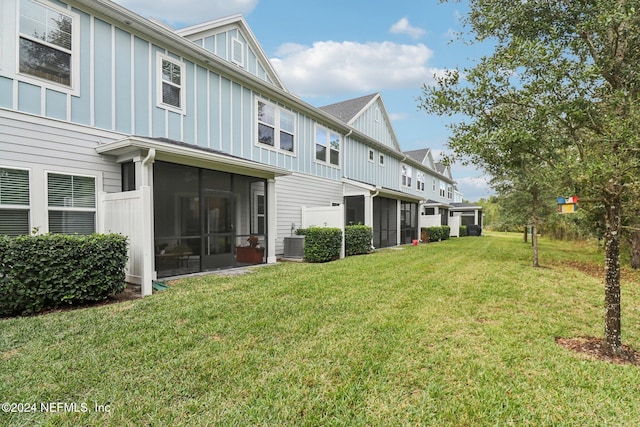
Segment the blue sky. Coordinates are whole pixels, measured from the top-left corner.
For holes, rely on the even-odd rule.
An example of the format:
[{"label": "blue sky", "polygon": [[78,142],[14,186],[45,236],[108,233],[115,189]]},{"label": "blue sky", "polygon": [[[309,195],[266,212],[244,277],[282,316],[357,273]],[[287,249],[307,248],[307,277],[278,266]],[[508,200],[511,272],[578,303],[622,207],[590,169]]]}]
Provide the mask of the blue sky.
[{"label": "blue sky", "polygon": [[[436,155],[446,150],[446,142],[449,134],[447,118],[428,115],[418,108],[417,98],[422,94],[422,84],[432,84],[434,75],[451,68],[468,66],[486,52],[456,40],[455,34],[463,30],[461,19],[467,12],[467,0],[442,4],[436,0],[399,0],[374,2],[370,0],[308,0],[303,2],[287,0],[116,0],[119,4],[145,17],[158,19],[177,29],[241,12],[266,54],[270,59],[287,89],[314,106],[321,106],[380,91],[403,151],[431,148]],[[489,187],[481,173],[472,168],[456,164],[452,168],[453,176],[466,200],[476,201],[491,194]]]}]

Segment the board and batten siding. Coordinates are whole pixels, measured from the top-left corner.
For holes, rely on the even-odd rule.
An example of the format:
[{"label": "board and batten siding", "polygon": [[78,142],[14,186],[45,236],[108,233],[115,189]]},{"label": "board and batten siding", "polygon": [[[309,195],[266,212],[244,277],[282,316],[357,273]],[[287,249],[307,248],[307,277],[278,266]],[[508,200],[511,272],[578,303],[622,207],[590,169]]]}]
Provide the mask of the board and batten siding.
[{"label": "board and batten siding", "polygon": [[232,62],[232,47],[231,40],[236,39],[243,43],[243,53],[242,64],[236,64],[248,72],[270,84],[274,84],[268,76],[264,67],[259,61],[257,56],[239,28],[231,26],[224,27],[226,28],[216,29],[218,32],[199,38],[194,39],[193,42],[216,55],[227,61]]},{"label": "board and batten siding", "polygon": [[375,102],[353,121],[352,125],[355,129],[393,149],[397,149],[397,142],[391,130],[393,125],[387,121],[387,116],[383,113],[384,108],[379,99]]},{"label": "board and batten siding", "polygon": [[[93,127],[97,129],[142,137],[167,138],[219,151],[272,166],[329,179],[340,180],[342,175],[340,168],[315,161],[314,140],[314,120],[302,113],[262,95],[259,87],[249,87],[218,71],[214,64],[200,63],[166,48],[142,34],[88,12],[71,8],[79,16],[80,46],[79,96],[38,85],[33,81],[24,82],[4,70],[0,78],[0,107],[34,115]],[[296,114],[295,153],[289,153],[257,143],[257,115],[256,98],[264,99],[282,108],[288,109]],[[174,59],[183,65],[184,110],[178,112],[158,106],[158,87],[159,83],[158,54]],[[1,36],[16,39],[17,34],[5,31]],[[217,41],[214,46],[223,44]]]},{"label": "board and batten siding", "polygon": [[[400,191],[401,177],[400,160],[393,156],[385,152],[380,151],[352,138],[348,138],[346,143],[345,154],[344,176],[349,179],[373,185]],[[374,154],[373,162],[369,160],[369,150],[373,150]],[[384,157],[384,164],[380,165],[380,157],[381,153]]]},{"label": "board and batten siding", "polygon": [[[321,179],[299,174],[293,174],[287,176],[277,177],[275,185],[277,202],[276,211],[277,223],[276,254],[280,255],[284,253],[284,238],[295,234],[295,229],[302,227],[302,207],[330,207],[334,203],[343,203],[343,183],[331,180]],[[294,230],[291,229],[294,223]]]}]

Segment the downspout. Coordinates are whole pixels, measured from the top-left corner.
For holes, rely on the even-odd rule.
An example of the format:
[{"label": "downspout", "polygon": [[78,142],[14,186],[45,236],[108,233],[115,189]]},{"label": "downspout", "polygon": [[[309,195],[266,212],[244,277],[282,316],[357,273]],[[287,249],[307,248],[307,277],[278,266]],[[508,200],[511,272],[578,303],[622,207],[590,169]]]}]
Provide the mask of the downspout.
[{"label": "downspout", "polygon": [[155,160],[156,152],[155,148],[150,148],[146,157],[142,160],[142,165],[141,163],[143,173],[142,180],[142,184],[143,186],[147,186],[149,181],[148,172],[146,169],[146,166],[149,161],[153,162]]}]

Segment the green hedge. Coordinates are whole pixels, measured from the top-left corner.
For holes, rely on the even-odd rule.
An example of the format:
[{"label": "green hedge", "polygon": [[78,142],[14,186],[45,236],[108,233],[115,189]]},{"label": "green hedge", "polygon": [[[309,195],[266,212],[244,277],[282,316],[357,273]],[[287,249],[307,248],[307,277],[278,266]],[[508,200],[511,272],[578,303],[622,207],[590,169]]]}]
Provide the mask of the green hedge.
[{"label": "green hedge", "polygon": [[467,227],[468,226],[461,225],[459,228],[459,236],[461,237],[468,236]]},{"label": "green hedge", "polygon": [[363,225],[351,225],[345,227],[345,255],[348,256],[371,253],[372,248],[371,244],[373,236],[373,232],[371,227]]},{"label": "green hedge", "polygon": [[437,226],[435,227],[425,227],[421,228],[421,232],[426,232],[428,237],[428,241],[431,242],[443,240],[448,240],[450,237],[450,226]]},{"label": "green hedge", "polygon": [[125,275],[124,270],[127,259],[127,238],[121,235],[112,234],[106,235],[95,234],[87,236],[48,234],[36,236],[21,236],[14,238],[0,235],[0,316],[27,315],[64,305],[79,304],[104,300],[110,295],[123,291],[125,287]]},{"label": "green hedge", "polygon": [[339,228],[330,228],[312,227],[305,229],[297,229],[296,234],[305,236],[304,253],[304,260],[308,262],[327,262],[339,258],[342,246],[342,230]]}]

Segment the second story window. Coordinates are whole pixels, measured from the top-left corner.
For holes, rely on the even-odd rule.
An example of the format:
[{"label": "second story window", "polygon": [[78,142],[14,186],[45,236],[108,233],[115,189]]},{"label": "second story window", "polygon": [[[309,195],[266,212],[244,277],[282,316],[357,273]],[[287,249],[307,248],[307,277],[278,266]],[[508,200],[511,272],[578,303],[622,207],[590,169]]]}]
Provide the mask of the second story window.
[{"label": "second story window", "polygon": [[19,23],[18,69],[20,73],[51,83],[71,89],[78,86],[79,63],[77,55],[79,40],[76,27],[79,20],[78,15],[53,5],[49,7],[31,0],[21,0],[20,4]]},{"label": "second story window", "polygon": [[417,182],[416,186],[417,190],[422,191],[424,191],[425,187],[425,174],[421,172],[419,172],[417,173],[416,182]]},{"label": "second story window", "polygon": [[402,185],[404,186],[411,187],[412,183],[412,172],[411,168],[408,167],[403,165],[402,168]]},{"label": "second story window", "polygon": [[158,87],[158,103],[160,107],[184,113],[184,64],[174,59],[164,55],[158,54],[158,61],[159,80]]},{"label": "second story window", "polygon": [[340,166],[340,152],[341,138],[339,134],[321,126],[316,126],[315,137],[315,156],[316,160],[328,163],[336,166]]},{"label": "second story window", "polygon": [[295,116],[292,112],[279,108],[272,104],[259,100],[257,102],[257,123],[258,143],[264,145],[292,153],[295,151]]}]

